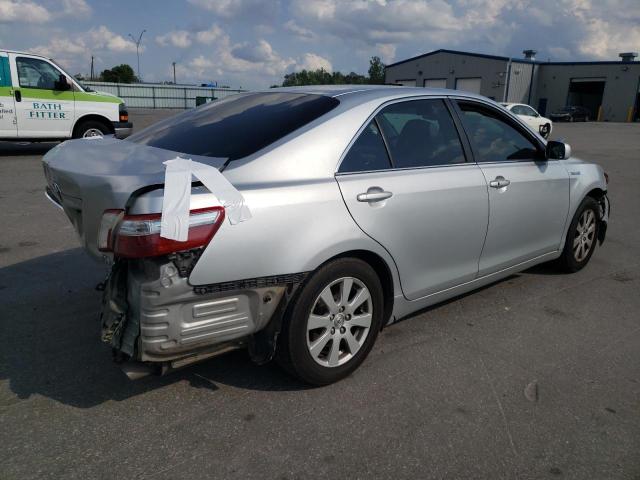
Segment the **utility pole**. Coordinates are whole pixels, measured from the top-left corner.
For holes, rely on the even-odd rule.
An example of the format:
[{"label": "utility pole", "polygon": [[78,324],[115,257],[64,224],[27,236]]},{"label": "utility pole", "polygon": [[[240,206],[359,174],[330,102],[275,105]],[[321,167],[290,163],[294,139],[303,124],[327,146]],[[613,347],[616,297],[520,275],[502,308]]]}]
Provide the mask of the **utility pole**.
[{"label": "utility pole", "polygon": [[173,82],[175,86],[176,84],[176,62],[172,62],[173,70]]},{"label": "utility pole", "polygon": [[90,76],[90,80],[93,81],[94,79],[94,56],[91,56],[91,61]]},{"label": "utility pole", "polygon": [[139,48],[141,43],[142,35],[146,32],[145,28],[140,34],[137,41],[136,41],[135,37],[131,34],[129,34],[129,36],[133,41],[136,45],[137,61],[137,67],[138,81],[142,81],[142,79],[140,71],[140,65]]}]

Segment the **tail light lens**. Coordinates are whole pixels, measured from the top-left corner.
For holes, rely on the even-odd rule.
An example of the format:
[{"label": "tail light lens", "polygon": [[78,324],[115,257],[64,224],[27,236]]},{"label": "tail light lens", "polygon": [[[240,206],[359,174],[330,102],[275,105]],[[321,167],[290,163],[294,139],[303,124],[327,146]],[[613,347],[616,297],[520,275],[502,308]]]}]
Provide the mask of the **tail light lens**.
[{"label": "tail light lens", "polygon": [[607,172],[604,172],[605,182],[606,185],[610,184],[609,183],[609,176]]},{"label": "tail light lens", "polygon": [[129,118],[127,108],[125,104],[120,102],[119,107],[119,121],[122,122],[128,122]]},{"label": "tail light lens", "polygon": [[127,215],[121,210],[108,210],[104,212],[101,223],[98,244],[100,251],[113,252],[116,256],[124,258],[136,258],[153,257],[206,246],[214,236],[224,219],[224,207],[212,207],[210,208],[198,209],[190,211],[189,224],[189,232],[187,240],[182,242],[164,238],[160,236],[161,224],[161,214]]}]

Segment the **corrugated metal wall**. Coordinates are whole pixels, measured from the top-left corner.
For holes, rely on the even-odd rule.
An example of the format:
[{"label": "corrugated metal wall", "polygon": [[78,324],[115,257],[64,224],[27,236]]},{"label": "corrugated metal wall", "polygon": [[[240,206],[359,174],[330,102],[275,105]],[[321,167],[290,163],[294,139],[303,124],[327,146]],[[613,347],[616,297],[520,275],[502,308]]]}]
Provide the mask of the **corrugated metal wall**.
[{"label": "corrugated metal wall", "polygon": [[527,104],[529,100],[529,92],[530,86],[535,83],[532,81],[532,77],[534,66],[533,64],[529,64],[517,62],[512,62],[511,67],[508,91],[508,95],[507,102],[516,103],[523,103]]},{"label": "corrugated metal wall", "polygon": [[218,99],[245,91],[243,90],[202,87],[171,85],[147,84],[131,84],[85,81],[82,81],[83,84],[97,91],[101,91],[113,94],[124,100],[128,107],[151,108],[172,108],[179,109],[194,108],[196,104],[196,97],[214,98]]}]

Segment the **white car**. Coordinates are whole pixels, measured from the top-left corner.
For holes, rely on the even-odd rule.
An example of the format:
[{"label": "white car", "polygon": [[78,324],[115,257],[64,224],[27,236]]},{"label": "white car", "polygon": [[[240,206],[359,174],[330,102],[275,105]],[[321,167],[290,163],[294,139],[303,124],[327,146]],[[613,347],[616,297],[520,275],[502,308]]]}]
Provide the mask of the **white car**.
[{"label": "white car", "polygon": [[501,103],[505,108],[521,118],[530,128],[541,135],[545,139],[549,137],[551,133],[553,124],[551,120],[542,116],[534,109],[530,105],[515,103]]}]

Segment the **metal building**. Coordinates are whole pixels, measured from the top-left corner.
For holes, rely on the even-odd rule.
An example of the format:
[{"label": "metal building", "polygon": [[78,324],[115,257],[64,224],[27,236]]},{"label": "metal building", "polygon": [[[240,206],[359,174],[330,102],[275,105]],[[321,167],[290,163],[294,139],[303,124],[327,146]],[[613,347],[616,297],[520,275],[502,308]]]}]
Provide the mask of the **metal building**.
[{"label": "metal building", "polygon": [[620,61],[578,62],[542,62],[535,59],[536,50],[524,50],[524,58],[513,58],[441,49],[386,66],[386,82],[410,86],[447,88],[469,91],[483,95],[498,101],[530,104],[544,115],[567,105],[576,105],[588,108],[593,120],[622,122],[640,119],[640,62],[635,61],[636,53],[622,53]]}]

